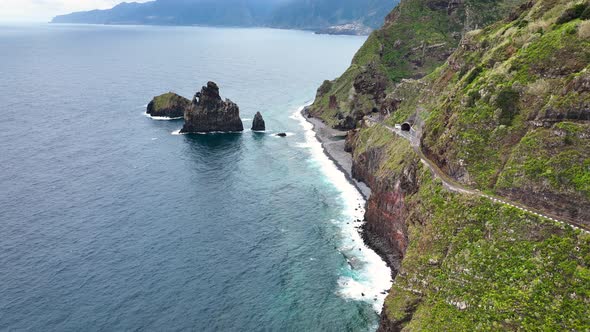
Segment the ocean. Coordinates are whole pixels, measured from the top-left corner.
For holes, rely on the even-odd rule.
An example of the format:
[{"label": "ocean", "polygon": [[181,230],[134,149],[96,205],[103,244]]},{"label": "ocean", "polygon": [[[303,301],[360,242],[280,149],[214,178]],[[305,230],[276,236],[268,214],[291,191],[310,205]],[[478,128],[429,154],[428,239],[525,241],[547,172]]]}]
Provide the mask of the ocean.
[{"label": "ocean", "polygon": [[[363,216],[364,200],[325,154],[299,110],[312,100],[321,82],[342,74],[365,37],[315,35],[309,32],[285,30],[181,27],[61,25],[0,25],[0,98],[2,117],[0,128],[0,330],[65,331],[374,331],[390,277],[385,263],[362,243],[355,220]],[[172,90],[190,99],[209,80],[219,83],[221,95],[238,103],[246,129],[257,110],[264,115],[268,132],[264,135],[247,130],[242,134],[175,135],[183,121],[159,121],[145,116],[145,105],[156,95]],[[277,132],[288,132],[288,138],[276,137]]]}]

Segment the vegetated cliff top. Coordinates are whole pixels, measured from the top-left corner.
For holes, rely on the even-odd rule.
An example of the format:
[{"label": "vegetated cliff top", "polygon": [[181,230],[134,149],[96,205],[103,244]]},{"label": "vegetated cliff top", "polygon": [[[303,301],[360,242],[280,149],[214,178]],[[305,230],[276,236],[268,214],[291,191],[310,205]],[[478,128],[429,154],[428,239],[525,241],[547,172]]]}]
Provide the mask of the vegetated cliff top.
[{"label": "vegetated cliff top", "polygon": [[397,1],[387,0],[235,0],[157,0],[152,2],[142,3],[123,3],[108,10],[97,10],[81,12],[58,16],[53,19],[53,23],[129,24],[176,25],[242,26],[255,26],[306,29],[322,29],[331,26],[355,22],[373,28],[378,28],[389,11],[396,5]]},{"label": "vegetated cliff top", "polygon": [[191,101],[173,92],[169,92],[164,94],[157,96],[153,98],[153,107],[156,109],[164,109],[179,104],[189,104]]},{"label": "vegetated cliff top", "polygon": [[394,84],[405,78],[419,78],[430,73],[445,61],[456,48],[465,32],[475,28],[480,28],[507,16],[514,6],[520,4],[524,0],[452,0],[448,1],[428,0],[402,0],[396,8],[388,15],[382,28],[373,32],[354,58],[351,65],[343,75],[333,81],[327,81],[319,90],[315,101],[310,110],[313,115],[318,116],[331,125],[345,129],[353,128],[358,120],[373,109],[385,109],[395,106],[395,100],[387,100],[385,95],[393,89]]}]

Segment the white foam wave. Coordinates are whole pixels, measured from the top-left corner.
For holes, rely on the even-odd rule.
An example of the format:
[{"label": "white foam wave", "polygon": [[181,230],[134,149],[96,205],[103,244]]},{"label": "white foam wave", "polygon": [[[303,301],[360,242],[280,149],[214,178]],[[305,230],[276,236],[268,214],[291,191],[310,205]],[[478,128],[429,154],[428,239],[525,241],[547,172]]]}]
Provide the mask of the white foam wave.
[{"label": "white foam wave", "polygon": [[146,112],[142,113],[149,118],[153,120],[162,121],[167,121],[183,119],[183,117],[174,117],[176,118],[163,117],[153,116],[149,114]]},{"label": "white foam wave", "polygon": [[361,194],[346,178],[345,174],[341,172],[331,159],[327,156],[321,144],[317,139],[313,130],[313,125],[305,119],[301,112],[305,106],[301,106],[290,118],[297,120],[305,130],[305,143],[298,144],[299,147],[307,149],[315,162],[319,164],[323,174],[340,192],[340,196],[345,206],[340,219],[335,221],[340,227],[342,234],[342,242],[339,249],[347,258],[349,265],[344,271],[338,282],[339,286],[338,295],[344,298],[371,303],[377,313],[381,311],[386,295],[382,293],[391,287],[391,276],[390,271],[385,262],[372,250],[365,245],[357,227],[362,225],[354,220],[364,220],[364,211],[365,201]]},{"label": "white foam wave", "polygon": [[177,136],[180,135],[184,135],[187,133],[181,133],[181,129],[179,129],[174,131],[170,134]]},{"label": "white foam wave", "polygon": [[248,121],[252,121],[252,119],[250,118],[243,118],[242,121],[244,122]]},{"label": "white foam wave", "polygon": [[[208,135],[227,134],[241,134],[244,132],[238,131],[226,131],[228,132],[220,131],[214,131],[212,132],[197,132],[191,133],[190,134],[204,135]],[[170,134],[175,135],[185,135],[190,133],[188,133],[181,133],[181,129],[179,129],[174,131]]]}]

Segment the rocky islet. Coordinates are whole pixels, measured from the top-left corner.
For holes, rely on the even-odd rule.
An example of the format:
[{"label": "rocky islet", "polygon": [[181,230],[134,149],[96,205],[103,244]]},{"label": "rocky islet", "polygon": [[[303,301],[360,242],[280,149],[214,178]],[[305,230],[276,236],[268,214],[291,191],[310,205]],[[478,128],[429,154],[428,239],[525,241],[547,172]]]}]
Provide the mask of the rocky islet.
[{"label": "rocky islet", "polygon": [[173,92],[169,92],[164,94],[154,97],[147,107],[146,114],[152,117],[166,118],[173,119],[179,118],[183,118],[185,112],[190,105],[191,101]]},{"label": "rocky islet", "polygon": [[209,81],[206,86],[203,86],[201,90],[195,94],[191,104],[185,112],[184,117],[185,123],[181,131],[183,133],[198,133],[221,132],[240,132],[244,130],[243,124],[240,115],[238,105],[228,99],[223,101],[219,93],[219,88],[216,83]]},{"label": "rocky islet", "polygon": [[[172,119],[183,118],[185,122],[180,132],[185,133],[241,132],[245,130],[240,115],[240,110],[238,105],[229,99],[223,100],[220,95],[219,88],[215,82],[210,81],[196,93],[192,101],[175,93],[170,92],[154,97],[147,107],[146,114],[155,118],[165,118]],[[261,113],[257,112],[254,117],[251,130],[254,131],[266,131],[266,125]]]},{"label": "rocky islet", "polygon": [[265,131],[266,129],[265,121],[264,120],[260,112],[257,112],[255,116],[254,117],[252,126],[251,130],[256,131]]}]

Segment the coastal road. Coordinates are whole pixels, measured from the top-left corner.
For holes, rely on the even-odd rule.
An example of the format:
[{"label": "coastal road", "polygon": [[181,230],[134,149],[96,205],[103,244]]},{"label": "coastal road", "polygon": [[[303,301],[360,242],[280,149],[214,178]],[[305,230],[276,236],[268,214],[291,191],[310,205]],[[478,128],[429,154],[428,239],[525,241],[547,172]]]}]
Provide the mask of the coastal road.
[{"label": "coastal road", "polygon": [[566,220],[546,212],[542,212],[519,203],[514,202],[505,198],[487,194],[475,189],[468,188],[454,180],[445,173],[433,162],[424,155],[420,147],[420,139],[414,130],[406,131],[402,131],[399,125],[392,127],[386,124],[381,120],[369,116],[365,118],[372,123],[383,126],[393,133],[409,141],[413,149],[420,159],[423,164],[429,168],[436,178],[440,179],[446,189],[450,191],[469,195],[473,195],[486,198],[500,204],[503,204],[520,210],[552,221],[558,223],[569,225],[575,229],[577,229],[590,234],[590,229],[586,226],[580,224],[572,220]]}]

